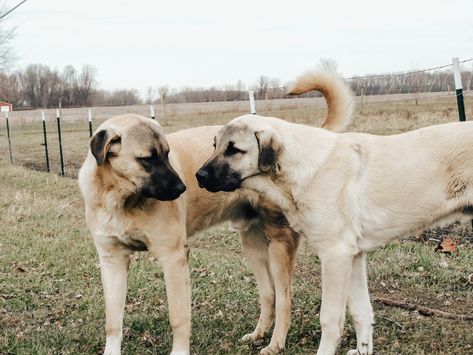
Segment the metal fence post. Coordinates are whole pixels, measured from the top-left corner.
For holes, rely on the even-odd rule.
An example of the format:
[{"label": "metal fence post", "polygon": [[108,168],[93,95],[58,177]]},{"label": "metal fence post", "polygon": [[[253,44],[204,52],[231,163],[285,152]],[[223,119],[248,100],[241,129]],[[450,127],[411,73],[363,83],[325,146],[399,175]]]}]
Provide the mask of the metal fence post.
[{"label": "metal fence post", "polygon": [[93,133],[92,120],[92,113],[90,108],[89,107],[88,114],[88,120],[89,134],[89,138],[91,138]]},{"label": "metal fence post", "polygon": [[465,121],[466,119],[463,94],[462,86],[461,73],[459,63],[459,58],[457,57],[453,57],[455,58],[452,58],[454,78],[455,84],[456,93],[459,118],[460,121]]},{"label": "metal fence post", "polygon": [[57,126],[58,134],[59,148],[60,158],[61,172],[61,176],[65,176],[64,165],[63,155],[62,144],[61,128],[60,117],[60,112],[58,108],[56,112],[57,114]]},{"label": "metal fence post", "polygon": [[11,144],[11,140],[9,124],[9,120],[8,111],[5,111],[6,126],[8,142],[9,151],[10,163],[13,164],[12,151]]},{"label": "metal fence post", "polygon": [[154,106],[152,105],[150,105],[150,113],[151,119],[153,119],[154,121],[155,117],[155,113]]},{"label": "metal fence post", "polygon": [[45,114],[43,110],[42,112],[42,121],[43,131],[44,141],[45,151],[46,165],[46,169],[49,173],[50,171],[50,167],[49,158],[48,147],[47,134],[46,125]]},{"label": "metal fence post", "polygon": [[251,114],[256,114],[256,110],[254,94],[254,90],[249,90],[248,93],[249,93],[250,111]]}]

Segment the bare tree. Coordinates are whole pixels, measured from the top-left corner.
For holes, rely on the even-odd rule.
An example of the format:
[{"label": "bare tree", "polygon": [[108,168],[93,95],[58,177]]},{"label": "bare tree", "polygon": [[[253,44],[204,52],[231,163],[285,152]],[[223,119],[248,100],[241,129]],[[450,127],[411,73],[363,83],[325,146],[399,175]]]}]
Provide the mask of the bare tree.
[{"label": "bare tree", "polygon": [[151,104],[155,102],[156,100],[156,89],[150,86],[148,86],[146,92],[146,96],[145,103],[147,104]]},{"label": "bare tree", "polygon": [[162,86],[158,88],[158,92],[162,102],[164,105],[167,95],[168,97],[169,91],[170,91],[168,86]]},{"label": "bare tree", "polygon": [[158,88],[158,92],[161,99],[161,101],[163,108],[163,115],[166,119],[166,101],[168,94],[169,96],[170,91],[169,87],[165,85]]},{"label": "bare tree", "polygon": [[259,93],[260,98],[266,98],[267,94],[268,87],[269,83],[269,79],[267,76],[261,75],[257,80],[258,93]]},{"label": "bare tree", "polygon": [[90,100],[93,100],[93,105],[104,106],[113,106],[130,105],[141,104],[142,102],[140,98],[138,90],[134,89],[120,89],[112,91],[104,90],[94,90],[93,95],[91,95]]},{"label": "bare tree", "polygon": [[97,71],[95,67],[91,65],[84,65],[78,77],[77,84],[74,95],[75,95],[77,102],[78,106],[83,106],[87,105],[93,90],[95,89],[96,83],[96,79]]},{"label": "bare tree", "polygon": [[269,80],[269,95],[268,95],[270,99],[273,99],[282,97],[284,95],[284,91],[281,86],[281,82],[279,78],[274,77]]},{"label": "bare tree", "polygon": [[138,90],[134,89],[125,89],[121,90],[116,90],[112,93],[112,97],[114,101],[115,104],[120,105],[132,105],[136,104],[140,102]]},{"label": "bare tree", "polygon": [[243,94],[242,96],[242,92],[245,90],[245,86],[241,80],[239,79],[237,82],[235,90],[237,91],[237,100],[242,100]]},{"label": "bare tree", "polygon": [[62,75],[63,91],[62,96],[64,101],[63,101],[65,105],[69,105],[69,107],[75,105],[74,98],[75,100],[74,93],[75,89],[77,86],[77,70],[71,65],[69,65],[64,68]]},{"label": "bare tree", "polygon": [[338,68],[338,64],[335,59],[329,58],[320,58],[318,62],[317,66],[321,69],[332,72],[337,72]]},{"label": "bare tree", "polygon": [[[13,39],[14,35],[15,28],[8,28],[5,23],[5,18],[0,20],[0,71],[4,71],[8,69],[14,60],[15,59],[14,54],[13,48],[11,45],[11,40]],[[5,6],[5,1],[0,0],[0,17],[7,12]]]},{"label": "bare tree", "polygon": [[45,65],[41,64],[30,64],[20,76],[22,83],[23,97],[26,104],[35,108],[40,107],[50,107],[57,106],[59,99],[62,95],[63,88],[63,84],[57,70],[52,69]]}]

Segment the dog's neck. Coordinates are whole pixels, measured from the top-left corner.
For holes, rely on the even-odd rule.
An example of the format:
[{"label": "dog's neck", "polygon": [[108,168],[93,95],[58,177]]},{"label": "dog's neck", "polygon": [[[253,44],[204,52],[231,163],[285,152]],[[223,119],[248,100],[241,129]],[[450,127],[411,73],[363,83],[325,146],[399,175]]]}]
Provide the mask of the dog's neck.
[{"label": "dog's neck", "polygon": [[110,168],[107,164],[103,166],[96,166],[94,175],[97,182],[99,182],[93,186],[101,186],[100,191],[97,191],[96,196],[102,196],[102,200],[96,202],[99,204],[104,206],[106,210],[112,211],[121,211],[125,212],[136,205],[138,200],[140,200],[133,186],[125,179],[123,179],[115,174],[109,172]]},{"label": "dog's neck", "polygon": [[308,187],[313,184],[320,167],[324,164],[334,148],[337,138],[336,134],[323,129],[296,125],[292,125],[291,130],[281,132],[284,140],[284,148],[278,163],[279,168],[273,178],[276,185],[280,186],[284,186],[284,190],[290,195],[295,204],[300,204],[307,192]]},{"label": "dog's neck", "polygon": [[[245,187],[256,191],[264,197],[272,202],[282,209],[286,216],[291,219],[290,215],[302,208],[307,199],[307,195],[308,187],[316,181],[318,168],[325,163],[332,151],[337,140],[337,134],[322,129],[303,126],[291,125],[291,130],[279,129],[284,142],[284,148],[278,161],[271,171],[266,174],[255,176],[245,183]],[[300,144],[301,140],[305,144]]]}]

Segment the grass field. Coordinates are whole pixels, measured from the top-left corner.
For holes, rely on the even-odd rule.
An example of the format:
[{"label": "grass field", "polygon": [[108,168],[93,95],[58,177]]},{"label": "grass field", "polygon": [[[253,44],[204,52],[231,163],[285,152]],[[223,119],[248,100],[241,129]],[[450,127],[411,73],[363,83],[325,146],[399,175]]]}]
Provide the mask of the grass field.
[{"label": "grass field", "polygon": [[[7,164],[4,160],[0,165],[0,354],[98,354],[104,347],[104,307],[97,258],[83,219],[83,203],[75,180]],[[258,304],[254,280],[242,256],[237,234],[223,229],[215,229],[195,236],[190,242],[191,249],[190,260],[193,295],[193,319],[192,350],[194,354],[256,354],[269,338],[261,344],[245,345],[239,343],[240,337],[253,329],[258,317]],[[458,252],[450,255],[435,252],[436,242],[420,242],[413,239],[392,243],[369,254],[369,269],[370,291],[373,296],[414,303],[453,313],[471,314],[473,309],[473,234],[469,224],[457,224],[450,228],[429,231],[427,237],[440,238],[449,233],[459,244]],[[472,322],[425,316],[374,302],[376,318],[374,345],[378,354],[471,354],[473,350]],[[123,354],[167,354],[171,347],[171,330],[168,322],[164,283],[159,265],[146,253],[137,254],[131,267],[126,311]],[[455,101],[451,98],[421,100],[417,106],[413,101],[369,104],[357,109],[355,120],[350,129],[383,134],[396,133],[431,124],[456,120]],[[285,354],[315,354],[320,334],[318,316],[320,301],[320,266],[305,244],[298,259],[294,289],[293,319],[287,343]],[[42,156],[40,122],[19,121],[12,124],[15,160],[20,164],[41,167]],[[80,165],[87,148],[87,126],[85,120],[65,120],[65,155],[70,175]],[[165,130],[171,132],[184,127],[223,123],[236,115],[232,110],[215,112],[192,112],[167,118]],[[297,122],[319,122],[324,113],[321,107],[273,107],[271,111],[259,111]],[[354,330],[348,320],[340,348],[340,354],[355,346]],[[467,98],[467,116],[473,115],[473,100]],[[5,136],[2,132],[0,149],[5,159]],[[53,167],[57,172],[57,159]]]}]

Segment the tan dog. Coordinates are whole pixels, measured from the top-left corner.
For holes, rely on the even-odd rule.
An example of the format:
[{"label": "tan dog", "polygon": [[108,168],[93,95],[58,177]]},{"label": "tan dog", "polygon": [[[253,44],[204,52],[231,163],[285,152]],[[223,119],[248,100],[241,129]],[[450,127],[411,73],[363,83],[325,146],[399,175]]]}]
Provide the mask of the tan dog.
[{"label": "tan dog", "polygon": [[[373,354],[372,336],[373,314],[368,292],[365,258],[366,251],[434,224],[449,221],[461,215],[473,213],[473,122],[454,123],[425,128],[393,136],[379,136],[357,133],[339,134],[303,125],[289,123],[280,119],[247,115],[234,119],[217,134],[215,152],[201,170],[207,171],[208,179],[200,183],[211,191],[230,190],[238,186],[253,190],[281,208],[294,231],[307,238],[322,262],[322,303],[320,315],[322,335],[317,354],[334,354],[342,332],[347,304],[355,326],[357,338],[357,348],[348,354]],[[226,152],[230,149],[239,153],[230,155]]]},{"label": "tan dog", "polygon": [[[124,115],[107,120],[97,130],[90,143],[90,151],[80,172],[79,184],[85,200],[87,222],[99,254],[106,307],[106,341],[105,354],[119,354],[121,349],[123,314],[125,305],[127,273],[131,253],[136,250],[148,250],[162,262],[169,305],[169,316],[173,331],[172,354],[188,354],[191,325],[187,237],[223,221],[231,221],[239,230],[247,260],[257,280],[261,309],[261,314],[254,331],[242,338],[251,341],[261,338],[269,329],[275,318],[276,322],[271,342],[261,353],[275,353],[284,347],[290,321],[292,276],[295,254],[299,241],[297,234],[292,231],[282,213],[267,201],[260,201],[258,195],[250,191],[213,194],[197,187],[194,173],[212,152],[212,142],[221,126],[188,129],[165,136],[157,121],[134,115]],[[329,108],[325,124],[332,128],[342,125],[351,114],[351,96],[343,84],[330,74],[321,73],[310,86],[320,89],[326,97]],[[188,187],[185,194],[182,182]]]}]

